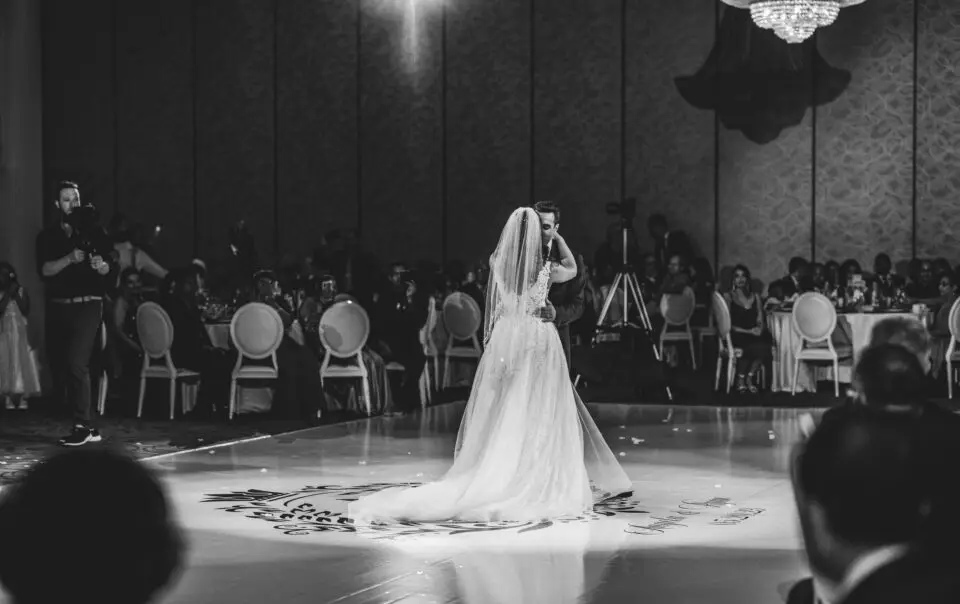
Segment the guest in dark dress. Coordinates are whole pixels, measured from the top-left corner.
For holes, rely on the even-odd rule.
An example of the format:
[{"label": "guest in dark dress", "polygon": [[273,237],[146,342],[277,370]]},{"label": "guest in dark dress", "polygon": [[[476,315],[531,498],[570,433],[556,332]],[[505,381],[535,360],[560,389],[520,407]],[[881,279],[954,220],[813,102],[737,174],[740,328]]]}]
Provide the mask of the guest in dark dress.
[{"label": "guest in dark dress", "polygon": [[174,335],[171,351],[173,363],[178,368],[190,369],[201,374],[202,380],[199,400],[194,412],[200,414],[212,413],[217,403],[224,404],[228,398],[231,372],[235,363],[235,353],[217,348],[212,343],[203,321],[202,313],[197,303],[197,296],[200,286],[199,268],[193,266],[169,272],[165,285],[171,293],[163,298],[162,304],[169,316],[174,328]]},{"label": "guest in dark dress", "polygon": [[764,363],[770,358],[772,351],[768,332],[765,331],[763,309],[759,295],[753,292],[750,270],[745,265],[737,265],[734,269],[732,278],[731,291],[723,295],[731,314],[731,339],[734,347],[743,352],[737,362],[737,391],[743,393],[748,391],[752,393],[758,392],[757,375]]},{"label": "guest in dark dress", "polygon": [[262,271],[256,274],[254,287],[257,292],[258,301],[275,309],[280,316],[284,326],[284,335],[276,354],[278,367],[277,395],[273,403],[272,414],[285,419],[300,419],[312,423],[318,418],[324,400],[320,374],[320,366],[316,356],[305,343],[302,336],[303,330],[294,330],[294,324],[298,317],[292,297],[283,293],[279,282],[274,274],[268,271]]}]

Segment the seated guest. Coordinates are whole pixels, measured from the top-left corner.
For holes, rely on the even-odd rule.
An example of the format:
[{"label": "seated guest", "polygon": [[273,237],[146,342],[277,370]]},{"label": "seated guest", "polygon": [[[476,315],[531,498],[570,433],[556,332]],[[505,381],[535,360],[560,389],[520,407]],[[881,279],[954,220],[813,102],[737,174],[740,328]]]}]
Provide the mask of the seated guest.
[{"label": "seated guest", "polygon": [[875,258],[873,268],[874,272],[871,282],[871,286],[875,287],[879,294],[888,298],[893,297],[896,293],[897,289],[903,287],[903,280],[896,275],[892,273],[892,262],[889,256],[884,253],[879,253]]},{"label": "seated guest", "polygon": [[847,259],[841,265],[839,271],[839,285],[844,286],[849,286],[851,280],[858,276],[862,277],[863,271],[858,261],[854,259]]},{"label": "seated guest", "polygon": [[[353,297],[339,292],[336,278],[331,273],[321,273],[311,284],[307,296],[298,313],[303,326],[306,344],[315,354],[318,359],[323,359],[326,353],[320,340],[320,322],[323,315],[330,307],[339,302],[348,300],[358,302]],[[361,353],[361,359],[368,372],[372,411],[386,411],[392,405],[385,362],[381,356],[370,348],[370,339]],[[323,393],[324,411],[358,409],[357,405],[351,406],[350,401],[355,400],[356,391],[352,389],[353,384],[348,380],[334,380],[326,382]],[[333,357],[330,364],[337,365],[345,362]]]},{"label": "seated guest", "polygon": [[813,292],[822,294],[830,297],[830,292],[827,281],[827,276],[825,266],[821,263],[812,263],[810,269],[810,274],[801,280],[801,284],[800,288],[802,293]]},{"label": "seated guest", "polygon": [[958,286],[957,279],[951,271],[941,274],[939,281],[939,289],[941,294],[940,305],[933,325],[930,331],[933,341],[933,349],[931,354],[932,372],[933,377],[938,377],[940,369],[944,362],[947,349],[952,335],[949,324],[951,311],[957,299]]},{"label": "seated guest", "polygon": [[737,381],[736,388],[739,393],[751,392],[755,393],[759,392],[757,374],[773,353],[768,333],[764,330],[764,314],[759,295],[753,292],[750,270],[743,265],[737,265],[733,270],[731,291],[723,295],[730,311],[731,319],[731,339],[734,347],[742,351],[742,355],[737,361]]},{"label": "seated guest", "polygon": [[809,272],[809,263],[804,258],[798,257],[794,257],[790,259],[788,266],[788,275],[771,284],[768,289],[768,298],[774,300],[778,303],[786,302],[797,296],[802,291],[801,284],[802,280]]},{"label": "seated guest", "polygon": [[[110,579],[97,584],[95,601],[104,604],[144,604],[158,600],[159,593],[175,582],[183,561],[185,546],[165,489],[146,464],[109,450],[97,448],[71,451],[55,455],[29,469],[17,484],[5,487],[0,506],[0,581],[14,604],[46,604],[76,599],[77,586],[87,584],[110,568]],[[78,556],[75,545],[90,540],[96,534],[96,552]],[[71,513],[63,513],[63,504],[69,500]]]},{"label": "seated guest", "polygon": [[[829,604],[863,604],[912,602],[941,603],[960,601],[960,578],[954,570],[954,559],[944,557],[934,534],[940,529],[956,536],[944,507],[952,503],[946,492],[956,490],[952,475],[934,476],[950,464],[940,461],[951,449],[936,423],[919,416],[911,416],[861,407],[823,422],[806,443],[799,446],[792,473],[796,502],[807,556],[814,578],[795,585],[787,599],[788,604],[808,604],[816,600]],[[949,482],[948,488],[936,483]]]},{"label": "seated guest", "polygon": [[120,279],[120,288],[112,306],[112,316],[108,325],[109,332],[113,339],[116,358],[115,366],[117,370],[115,377],[138,375],[142,364],[142,349],[139,343],[136,320],[138,307],[143,303],[142,292],[142,283],[139,271],[135,268],[129,267],[122,272]]},{"label": "seated guest", "polygon": [[[692,247],[689,239],[683,231],[670,229],[665,216],[661,214],[653,214],[648,220],[648,230],[654,242],[654,255],[659,265],[669,270],[669,264],[674,256],[689,258],[692,254]],[[622,242],[620,248],[622,249]]]},{"label": "seated guest", "polygon": [[200,396],[195,413],[212,413],[218,401],[223,405],[227,402],[231,373],[235,363],[235,355],[229,351],[215,348],[204,323],[197,296],[200,286],[198,267],[191,266],[170,272],[167,283],[171,292],[162,303],[173,324],[174,336],[170,353],[175,367],[199,372],[202,378]]},{"label": "seated guest", "polygon": [[840,265],[836,261],[830,260],[824,263],[828,287],[829,287],[835,290],[840,287]]},{"label": "seated guest", "polygon": [[388,362],[396,362],[405,367],[401,389],[397,393],[397,406],[400,411],[411,411],[420,405],[419,382],[426,360],[420,338],[420,332],[427,320],[429,299],[420,292],[417,284],[409,273],[396,273],[391,276],[390,287],[379,297],[374,315],[374,341],[383,342],[383,358]]},{"label": "seated guest", "polygon": [[306,342],[318,356],[322,353],[318,337],[319,325],[323,312],[332,305],[337,294],[337,284],[336,279],[332,274],[324,273],[306,283],[306,296],[298,312],[300,321],[303,326]]},{"label": "seated guest", "polygon": [[287,419],[300,419],[312,423],[318,418],[324,401],[322,384],[320,378],[320,366],[316,356],[305,343],[296,341],[295,333],[303,333],[293,329],[298,316],[290,295],[282,292],[280,284],[275,275],[269,271],[259,271],[254,277],[254,288],[257,293],[257,301],[273,308],[280,316],[284,326],[284,336],[276,353],[277,357],[278,375],[276,397],[271,411],[275,416]]},{"label": "seated guest", "polygon": [[682,294],[687,289],[692,287],[692,282],[689,274],[687,273],[686,264],[684,257],[678,254],[674,254],[669,257],[666,273],[661,284],[660,291],[660,295],[669,294]]},{"label": "seated guest", "polygon": [[[640,273],[638,280],[641,292],[646,301],[649,301],[657,296],[661,286],[661,277],[655,256],[652,254],[647,253],[642,255],[640,265]],[[610,277],[611,283],[613,277]]]},{"label": "seated guest", "polygon": [[906,285],[906,296],[910,299],[912,303],[934,305],[938,302],[940,295],[937,281],[935,280],[932,263],[928,260],[921,260],[914,264],[916,273],[911,275],[911,282]]}]

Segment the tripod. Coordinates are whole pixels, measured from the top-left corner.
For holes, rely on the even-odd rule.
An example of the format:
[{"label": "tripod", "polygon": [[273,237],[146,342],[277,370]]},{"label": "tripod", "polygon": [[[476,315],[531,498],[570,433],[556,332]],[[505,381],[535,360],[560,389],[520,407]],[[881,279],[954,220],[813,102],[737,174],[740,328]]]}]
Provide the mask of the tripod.
[{"label": "tripod", "polygon": [[[621,217],[622,254],[620,271],[616,274],[605,300],[598,318],[592,344],[596,346],[598,333],[604,328],[604,322],[615,299],[622,293],[622,316],[612,327],[621,329],[633,326],[628,319],[631,300],[636,306],[640,316],[642,326],[653,350],[654,356],[658,363],[662,362],[660,351],[653,338],[653,328],[638,280],[632,266],[629,262],[628,247],[628,233],[632,228],[627,220]],[[665,389],[669,401],[673,400],[672,392],[670,386],[666,384]],[[574,383],[575,387],[579,384],[580,376],[578,375]]]}]

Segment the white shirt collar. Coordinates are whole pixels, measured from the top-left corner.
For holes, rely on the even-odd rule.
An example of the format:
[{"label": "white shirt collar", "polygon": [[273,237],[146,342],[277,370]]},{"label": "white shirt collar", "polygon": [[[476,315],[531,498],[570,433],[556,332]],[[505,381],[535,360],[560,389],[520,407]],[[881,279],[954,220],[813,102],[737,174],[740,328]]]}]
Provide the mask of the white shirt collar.
[{"label": "white shirt collar", "polygon": [[833,586],[827,581],[814,579],[815,592],[818,603],[827,604],[839,604],[857,587],[870,576],[883,567],[890,564],[907,555],[909,551],[909,546],[902,544],[880,547],[857,558],[850,566],[842,583],[838,586]]}]

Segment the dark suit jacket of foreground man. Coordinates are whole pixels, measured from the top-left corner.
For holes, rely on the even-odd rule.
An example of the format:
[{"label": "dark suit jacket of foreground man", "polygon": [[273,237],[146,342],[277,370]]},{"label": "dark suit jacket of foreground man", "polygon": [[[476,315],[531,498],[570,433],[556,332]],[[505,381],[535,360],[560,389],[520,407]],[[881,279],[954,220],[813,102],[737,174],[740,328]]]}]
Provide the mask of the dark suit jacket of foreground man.
[{"label": "dark suit jacket of foreground man", "polygon": [[[552,285],[548,295],[549,302],[556,308],[556,316],[553,322],[556,324],[569,368],[571,363],[571,343],[570,324],[580,318],[584,311],[584,292],[586,281],[583,263],[578,261],[578,275],[569,282]],[[559,262],[555,246],[550,259]]]}]

